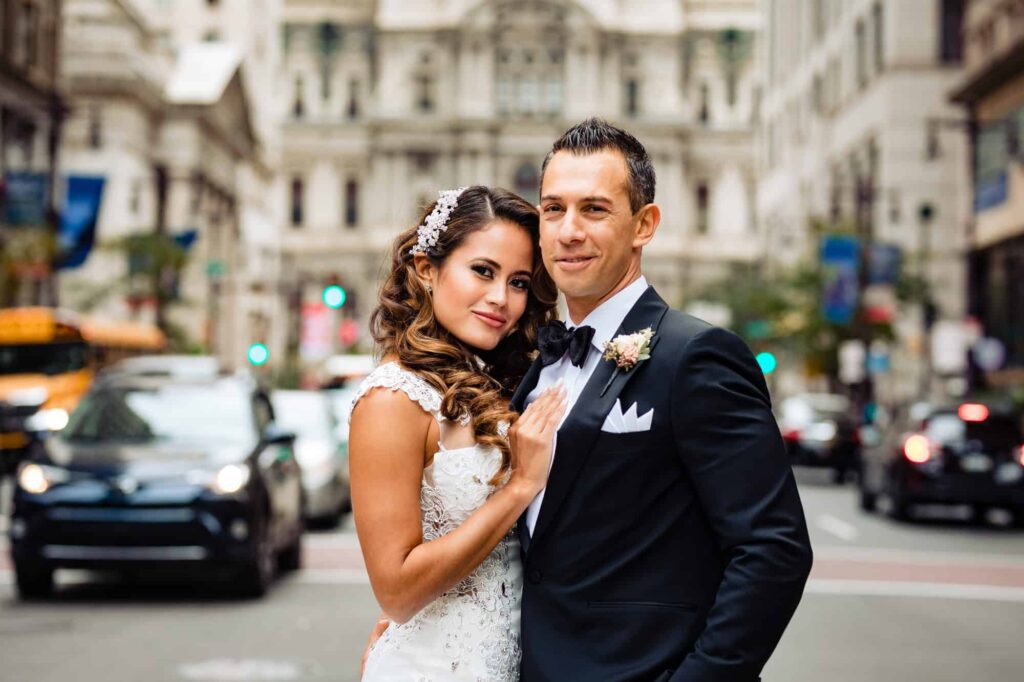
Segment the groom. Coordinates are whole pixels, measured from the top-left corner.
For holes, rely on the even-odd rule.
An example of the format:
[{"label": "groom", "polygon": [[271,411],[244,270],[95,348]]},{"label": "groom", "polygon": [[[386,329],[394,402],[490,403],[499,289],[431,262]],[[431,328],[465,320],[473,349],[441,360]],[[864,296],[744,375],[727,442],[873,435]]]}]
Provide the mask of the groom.
[{"label": "groom", "polygon": [[533,502],[518,524],[524,561],[521,682],[609,681],[754,682],[775,648],[800,599],[811,564],[811,550],[801,503],[770,406],[766,383],[750,351],[735,335],[668,307],[641,274],[641,249],[652,239],[660,221],[653,166],[642,144],[629,133],[594,118],[576,125],[556,141],[543,166],[540,203],[543,262],[567,300],[569,329],[557,323],[543,331],[540,354],[512,399],[520,412],[547,387],[562,378],[569,391],[569,409],[558,431],[548,486]]}]

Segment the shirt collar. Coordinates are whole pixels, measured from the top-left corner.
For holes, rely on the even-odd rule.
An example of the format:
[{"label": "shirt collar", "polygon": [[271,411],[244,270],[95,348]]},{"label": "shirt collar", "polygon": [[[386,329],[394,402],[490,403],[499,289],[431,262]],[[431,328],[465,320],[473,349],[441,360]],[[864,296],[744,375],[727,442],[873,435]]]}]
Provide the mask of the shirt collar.
[{"label": "shirt collar", "polygon": [[[593,327],[595,331],[592,341],[593,345],[599,350],[603,350],[604,344],[610,340],[621,325],[627,315],[649,286],[645,277],[641,276],[638,279],[595,308],[580,324]],[[576,328],[571,319],[567,319],[566,324],[569,329]]]}]

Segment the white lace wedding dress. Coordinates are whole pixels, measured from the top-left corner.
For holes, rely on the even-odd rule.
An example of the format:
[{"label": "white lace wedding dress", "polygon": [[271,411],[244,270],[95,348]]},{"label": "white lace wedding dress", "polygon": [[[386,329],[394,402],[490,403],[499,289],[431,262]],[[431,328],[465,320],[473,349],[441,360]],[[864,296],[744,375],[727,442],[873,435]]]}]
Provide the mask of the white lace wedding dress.
[{"label": "white lace wedding dress", "polygon": [[[431,682],[441,680],[504,682],[518,680],[520,656],[520,604],[522,589],[522,570],[519,544],[513,528],[475,571],[403,624],[392,623],[370,652],[363,677],[364,682],[397,681]],[[500,451],[477,445],[447,450],[443,445],[423,474],[420,499],[424,543],[453,531],[493,493],[496,487],[488,484],[500,467]],[[442,396],[426,380],[393,362],[380,365],[363,382],[354,399],[354,404],[369,390],[378,387],[401,391],[441,422],[445,419],[439,413]]]}]

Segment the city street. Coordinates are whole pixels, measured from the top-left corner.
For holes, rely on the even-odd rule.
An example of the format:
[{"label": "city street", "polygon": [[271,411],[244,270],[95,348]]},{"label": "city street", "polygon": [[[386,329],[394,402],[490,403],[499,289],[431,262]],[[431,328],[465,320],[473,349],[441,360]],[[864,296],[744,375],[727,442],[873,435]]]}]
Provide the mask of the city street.
[{"label": "city street", "polygon": [[[765,682],[896,680],[903,682],[1005,681],[1019,678],[1024,665],[1019,636],[1024,619],[1024,534],[1019,530],[946,518],[900,524],[859,512],[853,487],[832,487],[821,472],[799,471],[798,476],[816,553],[814,572],[801,607],[764,675]],[[62,573],[58,595],[50,602],[24,604],[16,601],[6,550],[0,562],[0,679],[6,681],[61,682],[68,680],[117,682],[191,680],[357,680],[360,653],[377,610],[364,573],[351,521],[335,531],[308,534],[306,568],[280,581],[266,600],[253,602],[219,596],[215,589],[153,583],[126,586],[97,583],[91,574]]]}]

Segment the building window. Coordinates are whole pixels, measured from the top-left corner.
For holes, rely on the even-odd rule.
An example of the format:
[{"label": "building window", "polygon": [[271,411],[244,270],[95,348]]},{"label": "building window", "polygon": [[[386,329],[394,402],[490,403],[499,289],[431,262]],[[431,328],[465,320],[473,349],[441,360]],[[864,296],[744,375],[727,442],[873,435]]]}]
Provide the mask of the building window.
[{"label": "building window", "polygon": [[435,102],[434,97],[434,79],[428,75],[420,75],[416,77],[415,86],[416,101],[415,105],[417,110],[423,113],[428,113],[433,111]]},{"label": "building window", "polygon": [[707,183],[702,181],[698,183],[696,190],[696,210],[697,216],[696,229],[698,234],[707,234],[709,227],[709,189]]},{"label": "building window", "polygon": [[142,180],[137,178],[132,180],[129,198],[129,210],[132,215],[138,215],[141,205]]},{"label": "building window", "polygon": [[625,85],[625,110],[627,115],[632,116],[636,116],[639,112],[639,83],[637,79],[628,79]]},{"label": "building window", "polygon": [[291,222],[292,226],[300,226],[304,223],[303,206],[304,184],[302,179],[294,176],[291,182],[290,212]]},{"label": "building window", "polygon": [[437,155],[432,152],[411,152],[409,156],[412,165],[415,171],[420,174],[428,174],[433,172],[435,165]]},{"label": "building window", "polygon": [[101,107],[94,106],[89,109],[88,120],[88,143],[90,149],[100,149],[102,146],[102,126]]},{"label": "building window", "polygon": [[941,9],[941,33],[940,58],[943,63],[959,63],[962,58],[962,27],[964,15],[964,0],[942,0]]},{"label": "building window", "polygon": [[881,73],[884,68],[884,57],[885,53],[884,36],[884,22],[883,7],[881,3],[876,3],[872,8],[873,60],[873,69],[875,73]]},{"label": "building window", "polygon": [[540,180],[537,165],[531,162],[524,162],[517,168],[514,179],[514,186],[517,194],[523,197],[532,203],[536,203],[539,198],[539,188]]},{"label": "building window", "polygon": [[303,97],[304,85],[303,80],[301,76],[296,76],[294,84],[294,97],[292,109],[293,118],[300,119],[304,117],[304,95]]},{"label": "building window", "polygon": [[20,13],[17,5],[15,9],[14,42],[13,61],[17,64],[27,67],[35,65],[37,56],[37,52],[39,24],[39,15],[38,10],[32,2],[23,2],[20,6]]},{"label": "building window", "polygon": [[699,122],[703,125],[708,125],[710,121],[710,93],[708,84],[705,82],[700,85],[699,111],[698,116]]},{"label": "building window", "polygon": [[553,3],[525,3],[523,9],[509,12],[498,38],[495,78],[496,111],[503,116],[540,117],[556,116],[562,112],[564,99],[565,47],[566,43],[564,13]]},{"label": "building window", "polygon": [[191,178],[191,189],[190,212],[191,216],[197,216],[200,212],[202,202],[203,186],[203,178],[201,173],[197,172],[193,172]]},{"label": "building window", "polygon": [[209,29],[204,33],[203,40],[205,42],[218,42],[221,40],[221,36],[220,32],[216,29]]},{"label": "building window", "polygon": [[855,57],[856,81],[859,87],[864,87],[868,81],[867,66],[866,33],[864,22],[861,20],[857,20],[855,28]]},{"label": "building window", "polygon": [[824,112],[824,97],[823,80],[820,74],[816,74],[813,78],[812,85],[811,100],[812,110],[815,114],[820,115]]},{"label": "building window", "polygon": [[345,185],[345,225],[350,228],[354,228],[358,225],[359,215],[359,185],[357,181],[349,179]]},{"label": "building window", "polygon": [[207,0],[207,5],[213,7],[219,5],[219,0]]},{"label": "building window", "polygon": [[347,114],[349,119],[354,119],[358,118],[360,114],[359,99],[359,80],[351,79],[348,84],[348,91]]}]

